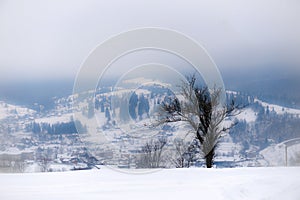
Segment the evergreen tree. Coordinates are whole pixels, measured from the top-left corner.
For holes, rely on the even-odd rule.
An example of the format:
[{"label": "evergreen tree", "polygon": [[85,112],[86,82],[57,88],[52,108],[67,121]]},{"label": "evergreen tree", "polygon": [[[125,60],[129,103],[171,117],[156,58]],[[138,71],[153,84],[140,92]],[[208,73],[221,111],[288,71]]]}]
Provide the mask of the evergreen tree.
[{"label": "evergreen tree", "polygon": [[131,97],[129,101],[129,113],[132,119],[136,120],[137,118],[136,112],[136,108],[138,103],[138,97],[135,92],[131,95]]},{"label": "evergreen tree", "polygon": [[129,120],[128,106],[128,102],[127,98],[122,98],[120,104],[120,111],[119,115],[120,121],[124,122],[128,122]]},{"label": "evergreen tree", "polygon": [[87,116],[88,118],[92,118],[94,115],[94,106],[92,101],[91,100],[88,104],[88,111]]},{"label": "evergreen tree", "polygon": [[142,94],[139,99],[138,108],[138,114],[141,120],[143,116],[143,114],[147,114],[148,117],[150,108],[148,99],[145,98],[143,94]]},{"label": "evergreen tree", "polygon": [[111,115],[109,110],[108,107],[107,107],[105,111],[105,116],[107,119],[107,121],[110,121],[111,119]]}]

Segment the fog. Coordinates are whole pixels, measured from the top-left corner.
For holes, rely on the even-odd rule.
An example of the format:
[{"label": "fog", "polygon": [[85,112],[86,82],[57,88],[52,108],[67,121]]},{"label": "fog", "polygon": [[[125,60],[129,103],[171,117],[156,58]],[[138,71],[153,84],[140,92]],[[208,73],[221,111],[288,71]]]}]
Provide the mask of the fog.
[{"label": "fog", "polygon": [[161,1],[155,0],[144,2],[136,0],[116,1],[36,1],[32,0],[18,1],[0,0],[0,78],[2,82],[13,81],[17,79],[30,80],[74,79],[82,63],[92,50],[108,38],[121,32],[140,27],[159,27],[173,29],[194,38],[197,42],[204,46],[219,68],[222,74],[230,74],[234,72],[244,73],[249,71],[270,70],[277,68],[290,74],[299,73],[300,55],[300,23],[299,1],[293,0],[280,1],[274,0],[244,2],[231,0],[219,1],[179,1],[173,0]]}]

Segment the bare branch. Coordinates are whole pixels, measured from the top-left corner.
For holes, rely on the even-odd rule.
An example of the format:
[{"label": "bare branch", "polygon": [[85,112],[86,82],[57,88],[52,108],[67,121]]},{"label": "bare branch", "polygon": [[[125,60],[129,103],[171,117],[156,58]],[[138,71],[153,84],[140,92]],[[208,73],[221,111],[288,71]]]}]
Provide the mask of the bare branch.
[{"label": "bare branch", "polygon": [[235,104],[234,100],[227,106],[220,107],[220,99],[223,91],[219,88],[208,89],[207,87],[200,87],[196,86],[196,81],[195,74],[187,79],[187,82],[182,82],[180,88],[184,101],[180,104],[177,98],[170,99],[170,102],[164,102],[162,105],[162,117],[158,120],[158,124],[177,122],[181,121],[186,122],[192,127],[195,136],[200,143],[202,152],[206,160],[207,167],[211,167],[212,165],[216,147],[222,134],[226,132],[236,124],[234,123],[227,127],[222,127],[222,122],[227,118],[239,114],[236,110],[240,110]]}]

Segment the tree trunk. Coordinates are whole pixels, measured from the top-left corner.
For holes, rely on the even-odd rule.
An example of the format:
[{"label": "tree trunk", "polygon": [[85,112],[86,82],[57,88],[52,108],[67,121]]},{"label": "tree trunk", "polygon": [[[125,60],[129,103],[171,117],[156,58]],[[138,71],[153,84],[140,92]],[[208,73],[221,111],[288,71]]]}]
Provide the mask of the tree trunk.
[{"label": "tree trunk", "polygon": [[208,168],[212,168],[213,164],[213,161],[215,152],[214,148],[205,156],[206,166]]}]

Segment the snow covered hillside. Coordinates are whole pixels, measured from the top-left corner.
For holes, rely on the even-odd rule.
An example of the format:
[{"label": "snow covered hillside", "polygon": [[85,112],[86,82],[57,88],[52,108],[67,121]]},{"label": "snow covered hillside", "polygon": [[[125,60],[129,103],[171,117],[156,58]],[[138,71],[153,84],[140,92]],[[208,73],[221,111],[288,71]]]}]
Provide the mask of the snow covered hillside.
[{"label": "snow covered hillside", "polygon": [[248,199],[293,200],[300,199],[300,168],[245,168],[223,169],[171,169],[143,175],[138,175],[119,173],[111,169],[103,168],[99,170],[53,173],[13,174],[0,174],[0,199],[7,200],[19,200],[23,199],[38,200],[42,199],[45,200],[79,200],[86,199],[90,200],[135,199],[151,200],[158,199],[170,199],[174,200],[191,199],[226,199],[235,200]]},{"label": "snow covered hillside", "polygon": [[2,101],[0,101],[0,120],[10,117],[11,118],[15,118],[26,117],[32,116],[35,112],[35,111],[28,108],[23,107],[14,105],[8,104]]},{"label": "snow covered hillside", "polygon": [[[99,164],[113,165],[122,168],[141,168],[141,153],[146,144],[154,140],[165,139],[167,143],[162,154],[161,168],[172,168],[177,166],[175,161],[178,156],[176,145],[180,140],[185,148],[192,144],[194,136],[189,125],[183,121],[161,126],[153,126],[161,116],[160,110],[162,102],[168,102],[176,96],[179,100],[184,101],[179,93],[174,93],[162,84],[151,84],[136,87],[133,91],[123,87],[118,87],[113,93],[111,87],[100,88],[96,91],[89,91],[81,95],[77,94],[60,98],[53,98],[56,107],[52,110],[37,109],[36,111],[0,101],[0,172],[19,172],[62,171],[78,168],[78,165],[90,167]],[[280,166],[286,165],[291,166],[300,166],[300,152],[299,147],[289,147],[287,151],[280,143],[300,137],[300,110],[280,106],[262,101],[258,97],[250,96],[245,93],[233,91],[227,91],[226,102],[234,101],[243,108],[238,115],[229,117],[223,125],[237,123],[228,133],[224,134],[216,150],[215,167]],[[201,167],[205,160],[198,154],[192,161],[192,166]]]}]

